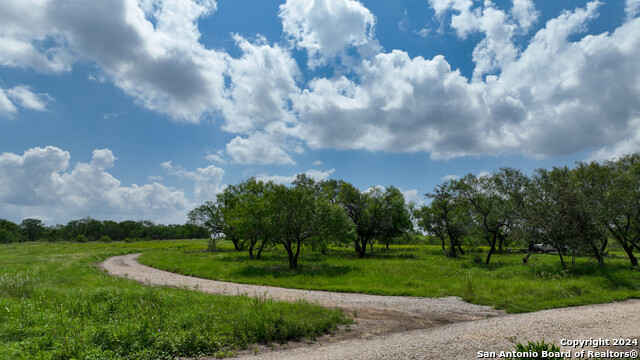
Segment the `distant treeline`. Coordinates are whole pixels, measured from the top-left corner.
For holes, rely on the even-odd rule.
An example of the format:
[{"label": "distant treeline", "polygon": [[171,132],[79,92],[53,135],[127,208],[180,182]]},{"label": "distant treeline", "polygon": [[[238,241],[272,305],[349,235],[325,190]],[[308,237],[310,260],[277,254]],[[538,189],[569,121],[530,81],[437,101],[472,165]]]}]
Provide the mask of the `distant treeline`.
[{"label": "distant treeline", "polygon": [[206,239],[211,237],[209,231],[203,227],[192,224],[180,225],[176,224],[170,225],[156,224],[148,220],[135,221],[129,220],[119,222],[107,220],[101,221],[88,217],[78,220],[73,220],[65,225],[45,226],[41,220],[32,218],[23,219],[20,225],[4,219],[0,219],[0,243],[24,242],[33,241],[74,241],[78,242],[97,241],[121,241],[177,239]]}]

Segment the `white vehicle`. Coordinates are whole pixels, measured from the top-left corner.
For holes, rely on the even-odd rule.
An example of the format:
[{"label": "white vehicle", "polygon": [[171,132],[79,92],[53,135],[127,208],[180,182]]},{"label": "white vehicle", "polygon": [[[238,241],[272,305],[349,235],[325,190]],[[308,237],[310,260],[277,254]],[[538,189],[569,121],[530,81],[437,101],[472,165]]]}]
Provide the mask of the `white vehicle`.
[{"label": "white vehicle", "polygon": [[[533,250],[548,253],[553,252],[557,252],[557,250],[553,245],[545,243],[540,243],[538,244],[533,244]],[[564,253],[571,250],[568,246],[563,246],[561,249]]]}]

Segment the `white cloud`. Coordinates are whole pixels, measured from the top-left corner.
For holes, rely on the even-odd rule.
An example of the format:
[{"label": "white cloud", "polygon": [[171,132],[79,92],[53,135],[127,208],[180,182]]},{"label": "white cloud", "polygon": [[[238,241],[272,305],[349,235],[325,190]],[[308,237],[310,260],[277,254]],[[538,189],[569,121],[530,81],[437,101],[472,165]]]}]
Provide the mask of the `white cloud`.
[{"label": "white cloud", "polygon": [[[291,175],[290,176],[274,175],[270,175],[262,174],[255,177],[259,180],[267,182],[268,181],[272,181],[276,183],[283,184],[287,185],[292,183],[298,175],[302,173]],[[310,169],[303,173],[305,174],[310,178],[316,181],[320,181],[328,179],[335,171],[335,169],[331,169],[326,171],[323,171],[315,169]]]},{"label": "white cloud", "polygon": [[441,178],[442,181],[447,181],[456,180],[460,179],[460,176],[456,175],[446,175]]},{"label": "white cloud", "polygon": [[213,165],[203,168],[198,168],[194,171],[188,171],[179,166],[174,166],[170,161],[161,163],[161,165],[169,174],[193,180],[194,182],[194,192],[198,201],[201,203],[208,200],[213,200],[216,194],[223,190],[222,182],[222,178],[224,174],[224,170]]},{"label": "white cloud", "polygon": [[513,0],[513,6],[511,10],[511,14],[521,29],[525,32],[530,29],[532,25],[536,23],[539,16],[540,16],[540,12],[536,10],[535,5],[532,0]]},{"label": "white cloud", "polygon": [[314,166],[318,166],[322,165],[322,161],[318,160],[314,161],[313,164]]},{"label": "white cloud", "polygon": [[403,191],[401,188],[400,190],[403,194],[403,195],[407,204],[411,203],[415,204],[419,206],[424,204],[424,200],[423,195],[418,192],[418,190],[414,189]]},{"label": "white cloud", "polygon": [[202,115],[217,109],[222,105],[224,83],[223,74],[226,69],[226,54],[207,49],[198,41],[200,34],[197,27],[197,19],[213,12],[217,6],[214,1],[167,0],[139,3],[135,0],[93,1],[70,2],[61,0],[27,0],[16,2],[1,2],[0,7],[0,65],[31,68],[43,72],[68,72],[76,59],[88,59],[98,63],[114,84],[136,99],[139,103],[148,108],[181,120],[198,121]]},{"label": "white cloud", "polygon": [[88,163],[79,163],[69,172],[70,153],[52,146],[42,148],[37,147],[25,151],[23,155],[8,153],[0,153],[0,211],[4,217],[29,216],[36,216],[58,222],[66,222],[73,218],[89,215],[98,218],[121,220],[142,218],[165,222],[185,222],[187,211],[194,206],[185,197],[182,191],[170,188],[155,182],[151,184],[125,186],[105,170],[113,166],[116,159],[109,149],[94,150],[92,160]]},{"label": "white cloud", "polygon": [[291,157],[285,150],[286,145],[284,135],[275,133],[257,132],[246,138],[238,137],[231,140],[226,146],[226,152],[233,160],[233,162],[241,164],[286,164],[293,165],[295,163]]},{"label": "white cloud", "polygon": [[215,154],[209,154],[205,157],[208,161],[217,162],[222,164],[226,164],[228,162],[222,157],[224,153],[224,152],[222,149]]},{"label": "white cloud", "polygon": [[34,94],[28,86],[20,85],[6,90],[0,89],[0,114],[4,113],[13,114],[17,113],[18,109],[16,105],[18,105],[23,108],[38,111],[46,111],[46,103],[53,99],[47,94]]},{"label": "white cloud", "polygon": [[[0,64],[46,72],[69,71],[75,61],[92,61],[100,65],[100,72],[145,107],[190,122],[214,112],[224,115],[223,128],[237,135],[213,161],[224,160],[223,155],[240,164],[295,164],[291,154],[304,152],[304,147],[403,152],[428,152],[434,158],[518,152],[532,157],[564,155],[586,150],[616,151],[633,145],[639,130],[634,122],[640,112],[640,21],[637,17],[639,0],[626,0],[627,21],[609,34],[581,35],[602,5],[598,0],[549,20],[528,42],[515,46],[538,20],[539,13],[531,0],[514,0],[511,9],[501,9],[490,1],[454,0],[428,0],[440,21],[462,38],[482,37],[471,55],[476,67],[471,80],[452,68],[441,54],[427,60],[399,50],[382,52],[374,36],[375,16],[358,1],[350,0],[289,0],[279,8],[284,32],[298,48],[307,50],[311,67],[342,59],[349,69],[329,78],[317,77],[304,84],[297,65],[288,50],[271,44],[259,36],[253,42],[236,35],[235,40],[242,53],[238,59],[200,44],[197,20],[216,11],[215,1],[169,0],[128,0],[69,2],[58,0],[27,0],[0,3]],[[46,108],[46,98],[36,94],[30,99],[0,89],[0,113],[13,114],[21,107]],[[366,55],[354,61],[345,58],[345,51],[355,51]]]},{"label": "white cloud", "polygon": [[1,87],[0,90],[0,114],[13,114],[17,112],[17,109],[13,103],[8,97],[5,91]]},{"label": "white cloud", "polygon": [[594,160],[600,162],[607,160],[613,160],[625,155],[640,152],[640,118],[637,118],[630,122],[630,128],[629,135],[619,142],[611,146],[607,146],[600,149],[591,154],[589,161]]},{"label": "white cloud", "polygon": [[633,18],[640,14],[640,0],[626,0],[625,7],[625,13],[627,14],[628,18]]},{"label": "white cloud", "polygon": [[238,59],[230,59],[228,72],[231,79],[231,85],[228,91],[229,99],[222,108],[225,119],[224,129],[230,132],[249,134],[257,129],[265,127],[270,123],[277,121],[291,123],[296,120],[289,111],[288,102],[292,95],[299,92],[294,79],[299,75],[299,70],[295,61],[287,51],[277,46],[273,47],[267,44],[266,39],[260,37],[256,43],[251,43],[236,34],[235,41],[243,52],[243,56]]},{"label": "white cloud", "polygon": [[[477,22],[469,29],[485,29],[487,39],[494,41],[476,48],[477,74],[494,71],[499,73],[470,81],[452,68],[442,55],[427,60],[420,57],[410,58],[407,53],[397,50],[375,56],[357,68],[358,83],[344,76],[332,79],[314,79],[292,103],[301,123],[296,128],[296,135],[313,148],[362,149],[374,151],[426,151],[436,158],[484,154],[498,154],[515,151],[534,157],[569,154],[595,147],[609,146],[632,139],[638,130],[630,124],[640,111],[640,40],[640,19],[630,20],[611,33],[584,36],[573,41],[568,39],[584,30],[587,22],[597,16],[600,3],[591,1],[586,7],[564,12],[548,22],[515,57],[510,53],[503,57],[492,49],[500,48],[500,33],[507,44],[514,30],[505,13],[491,7],[469,13]],[[447,1],[446,5],[467,6],[467,2]],[[493,34],[493,23],[498,34]]]},{"label": "white cloud", "polygon": [[428,28],[424,28],[418,31],[414,31],[416,34],[422,38],[426,38],[430,33],[431,30]]},{"label": "white cloud", "polygon": [[46,102],[51,98],[46,94],[34,94],[28,86],[16,86],[6,92],[8,97],[15,101],[17,101],[22,107],[38,111],[46,111]]},{"label": "white cloud", "polygon": [[326,64],[331,59],[342,54],[347,47],[365,47],[372,46],[374,52],[379,46],[373,38],[375,19],[373,14],[358,1],[352,0],[287,0],[286,4],[281,4],[279,15],[283,24],[283,31],[293,39],[297,47],[305,49],[308,54],[310,67]]}]

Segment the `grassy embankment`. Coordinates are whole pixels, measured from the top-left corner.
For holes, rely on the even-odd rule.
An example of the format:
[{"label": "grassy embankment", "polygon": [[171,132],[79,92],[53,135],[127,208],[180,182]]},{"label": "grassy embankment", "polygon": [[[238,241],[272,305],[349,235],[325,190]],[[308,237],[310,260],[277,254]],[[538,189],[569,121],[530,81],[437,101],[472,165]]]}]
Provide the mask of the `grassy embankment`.
[{"label": "grassy embankment", "polygon": [[156,249],[171,253],[202,246],[201,241],[165,241],[127,244],[56,244],[40,243],[0,245],[0,359],[169,359],[178,356],[215,355],[224,356],[257,343],[270,343],[305,337],[312,337],[332,329],[338,324],[346,321],[339,312],[304,303],[279,303],[267,300],[242,297],[212,296],[182,289],[149,287],[127,280],[106,275],[94,265],[110,256]]},{"label": "grassy embankment", "polygon": [[389,251],[375,247],[373,257],[358,259],[352,249],[331,249],[326,257],[307,249],[301,252],[298,270],[288,270],[285,253],[281,251],[264,252],[261,260],[250,260],[246,252],[234,252],[230,246],[221,246],[219,252],[207,253],[191,249],[150,251],[140,256],[141,263],[174,272],[219,280],[294,288],[366,293],[370,294],[439,297],[453,295],[475,304],[491,305],[512,313],[535,311],[543,309],[610,302],[640,297],[640,270],[632,268],[623,253],[613,252],[612,256],[606,259],[606,267],[602,268],[594,264],[586,264],[588,258],[576,258],[576,267],[562,270],[557,254],[533,254],[526,265],[522,264],[522,254],[494,255],[488,265],[474,261],[475,253],[456,259],[445,258],[438,246],[392,246]]}]

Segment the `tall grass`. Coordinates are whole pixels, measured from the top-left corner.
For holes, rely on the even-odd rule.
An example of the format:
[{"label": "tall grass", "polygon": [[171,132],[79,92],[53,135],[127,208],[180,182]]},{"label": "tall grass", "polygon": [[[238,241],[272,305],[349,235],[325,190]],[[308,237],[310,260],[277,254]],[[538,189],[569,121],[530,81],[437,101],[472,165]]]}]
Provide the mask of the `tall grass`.
[{"label": "tall grass", "polygon": [[453,295],[473,303],[494,306],[512,313],[525,312],[551,308],[608,302],[640,297],[640,271],[628,265],[628,260],[621,256],[607,258],[606,268],[587,263],[587,258],[577,258],[575,267],[565,270],[560,265],[557,255],[545,254],[532,255],[527,265],[522,265],[522,254],[496,254],[489,265],[474,261],[475,252],[455,259],[445,258],[437,246],[424,246],[416,245],[394,246],[388,251],[383,248],[374,248],[373,257],[358,259],[352,249],[332,248],[325,257],[306,248],[301,254],[300,269],[289,270],[285,262],[286,254],[277,250],[265,253],[261,260],[252,260],[244,253],[235,252],[229,247],[221,245],[218,252],[207,253],[190,249],[149,251],[139,258],[145,264],[170,271],[207,278],[237,282],[305,289],[312,289],[375,294],[437,297]]},{"label": "tall grass", "polygon": [[182,289],[147,287],[128,280],[107,276],[94,265],[109,256],[160,247],[191,248],[194,242],[149,243],[135,244],[21,244],[0,246],[0,359],[172,359],[180,356],[229,355],[254,343],[284,342],[291,339],[310,338],[333,329],[339,324],[347,322],[340,312],[305,303],[280,303],[268,300],[237,296],[213,296]]}]

